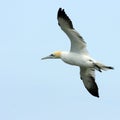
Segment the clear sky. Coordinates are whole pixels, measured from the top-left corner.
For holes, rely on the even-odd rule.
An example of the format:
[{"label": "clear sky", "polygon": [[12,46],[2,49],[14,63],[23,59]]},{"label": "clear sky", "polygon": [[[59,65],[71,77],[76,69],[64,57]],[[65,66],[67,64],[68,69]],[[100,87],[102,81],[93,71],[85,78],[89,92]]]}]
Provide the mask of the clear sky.
[{"label": "clear sky", "polygon": [[[1,0],[0,3],[0,120],[120,120],[120,79],[119,75],[120,73],[120,57],[119,53],[120,49],[120,0],[99,0],[101,1],[93,0],[50,0],[52,1],[44,0]],[[69,50],[70,44],[69,40],[58,26],[56,17],[58,8],[60,7],[64,8],[66,12],[73,22],[74,27],[83,37],[87,43],[88,49],[91,55],[96,59],[108,65],[115,67],[115,70],[101,73],[96,72],[96,81],[99,87],[100,98],[94,97],[88,93],[79,77],[79,68],[65,64],[60,60],[50,60],[42,61],[41,58],[48,55],[57,50]]]}]

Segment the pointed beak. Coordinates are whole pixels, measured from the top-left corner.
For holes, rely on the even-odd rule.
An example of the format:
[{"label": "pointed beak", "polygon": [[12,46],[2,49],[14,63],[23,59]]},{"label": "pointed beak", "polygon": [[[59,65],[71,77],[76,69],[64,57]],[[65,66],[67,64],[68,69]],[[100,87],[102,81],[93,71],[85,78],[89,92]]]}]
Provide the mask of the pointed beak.
[{"label": "pointed beak", "polygon": [[54,58],[52,57],[54,56],[49,56],[51,55],[41,58],[41,60],[50,59]]}]

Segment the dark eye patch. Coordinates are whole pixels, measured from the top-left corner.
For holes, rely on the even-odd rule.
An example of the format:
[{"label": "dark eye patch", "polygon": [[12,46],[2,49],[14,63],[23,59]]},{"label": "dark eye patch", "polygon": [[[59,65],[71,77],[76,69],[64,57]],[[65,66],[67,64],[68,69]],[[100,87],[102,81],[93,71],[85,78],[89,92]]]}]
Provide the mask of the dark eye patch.
[{"label": "dark eye patch", "polygon": [[52,56],[54,56],[54,54],[49,55]]}]

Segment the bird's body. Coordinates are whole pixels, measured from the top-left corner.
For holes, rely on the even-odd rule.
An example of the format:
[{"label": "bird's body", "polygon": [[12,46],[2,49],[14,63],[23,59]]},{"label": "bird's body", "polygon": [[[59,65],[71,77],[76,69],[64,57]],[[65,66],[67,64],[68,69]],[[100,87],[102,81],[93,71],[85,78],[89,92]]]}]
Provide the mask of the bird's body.
[{"label": "bird's body", "polygon": [[71,42],[71,47],[69,52],[63,51],[57,51],[46,57],[42,58],[43,59],[60,59],[66,63],[72,65],[74,65],[80,67],[80,77],[89,93],[90,93],[94,96],[99,97],[98,88],[98,87],[95,81],[95,70],[97,70],[101,72],[103,70],[113,69],[113,67],[109,66],[107,66],[99,62],[98,62],[92,58],[91,57],[88,52],[86,47],[86,43],[82,37],[73,27],[73,25],[70,19],[66,14],[64,10],[60,8],[57,15],[58,23],[61,28],[66,34],[69,38]]},{"label": "bird's body", "polygon": [[92,57],[82,54],[81,54],[70,52],[61,52],[61,56],[60,57],[64,62],[69,64],[72,65],[83,67],[89,67],[87,66],[92,67],[93,67],[93,63],[90,61],[92,61],[96,62],[92,59],[90,58]]}]

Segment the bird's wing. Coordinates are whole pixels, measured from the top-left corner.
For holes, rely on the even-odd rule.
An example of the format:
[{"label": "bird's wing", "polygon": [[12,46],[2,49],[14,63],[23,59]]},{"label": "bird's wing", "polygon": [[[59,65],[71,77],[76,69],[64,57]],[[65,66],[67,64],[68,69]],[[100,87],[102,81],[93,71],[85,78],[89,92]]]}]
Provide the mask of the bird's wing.
[{"label": "bird's wing", "polygon": [[71,47],[70,51],[72,52],[81,53],[87,54],[88,53],[86,49],[86,44],[82,37],[83,36],[79,36],[81,35],[73,28],[73,26],[72,22],[65,12],[64,9],[60,8],[59,8],[57,16],[59,26],[60,26],[62,30],[66,33],[69,38],[71,42]]},{"label": "bird's wing", "polygon": [[80,67],[80,72],[81,78],[83,82],[85,87],[88,91],[88,92],[94,96],[99,97],[98,88],[98,87],[95,81],[95,69],[93,68],[86,68]]}]

